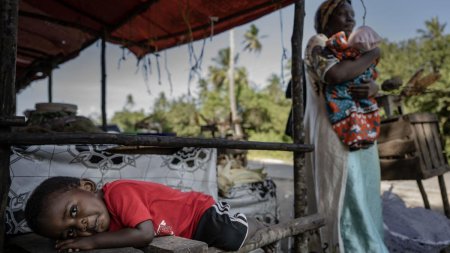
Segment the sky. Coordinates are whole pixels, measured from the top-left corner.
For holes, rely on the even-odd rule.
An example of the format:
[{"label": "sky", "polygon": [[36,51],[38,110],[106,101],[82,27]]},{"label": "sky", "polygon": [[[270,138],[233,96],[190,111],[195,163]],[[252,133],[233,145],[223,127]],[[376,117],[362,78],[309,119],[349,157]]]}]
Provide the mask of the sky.
[{"label": "sky", "polygon": [[[153,69],[146,79],[144,72],[137,67],[137,60],[134,55],[112,44],[107,44],[107,95],[106,102],[108,118],[111,118],[115,111],[120,111],[125,104],[127,95],[132,94],[135,103],[134,110],[142,109],[150,113],[153,102],[160,92],[164,92],[170,100],[187,94],[196,97],[197,78],[189,82],[189,57],[187,44],[160,52],[159,60],[161,75],[157,74],[155,57],[151,57]],[[283,56],[283,52],[289,59],[291,55],[290,39],[292,35],[294,6],[292,5],[234,29],[234,42],[236,50],[239,55],[237,66],[247,67],[250,84],[261,89],[266,83],[271,74],[282,75],[282,65],[286,63]],[[371,26],[383,37],[392,42],[397,42],[418,36],[417,29],[425,28],[425,21],[438,16],[440,23],[450,23],[450,0],[364,0],[366,11],[365,24]],[[78,57],[63,64],[53,71],[53,102],[71,103],[78,105],[78,115],[98,118],[101,110],[100,91],[100,43],[96,43],[80,53]],[[47,79],[34,82],[17,95],[17,115],[22,115],[25,110],[34,108],[35,103],[48,102]],[[219,50],[229,46],[229,32],[225,32],[206,40],[201,71],[201,76],[206,78],[208,66],[212,64],[211,59],[216,56]],[[252,23],[260,29],[260,34],[265,36],[261,41],[263,46],[260,54],[243,52],[243,35]],[[315,33],[313,21],[315,12],[322,0],[305,0],[304,44]],[[364,10],[361,0],[353,0],[353,6],[355,10],[357,26],[362,25]],[[193,43],[196,54],[200,55],[202,42]],[[126,60],[119,60],[125,55]],[[172,82],[170,86],[169,75]],[[449,33],[447,28],[444,33]]]}]

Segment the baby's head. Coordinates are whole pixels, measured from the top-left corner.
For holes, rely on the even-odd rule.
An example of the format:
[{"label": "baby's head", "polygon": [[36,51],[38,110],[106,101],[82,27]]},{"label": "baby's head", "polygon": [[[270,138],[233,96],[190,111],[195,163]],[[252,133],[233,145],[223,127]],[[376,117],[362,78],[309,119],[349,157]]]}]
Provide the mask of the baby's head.
[{"label": "baby's head", "polygon": [[382,39],[371,27],[367,26],[360,26],[352,33],[348,39],[348,45],[351,47],[356,48],[362,52],[370,51],[371,50],[379,46],[379,45],[382,41]]},{"label": "baby's head", "polygon": [[109,227],[110,219],[109,213],[103,200],[102,191],[97,192],[95,183],[88,179],[82,179],[71,177],[52,177],[42,182],[33,192],[27,202],[25,210],[25,217],[29,226],[34,232],[47,237],[55,239],[65,239],[83,236],[90,236],[96,233],[107,231]]}]

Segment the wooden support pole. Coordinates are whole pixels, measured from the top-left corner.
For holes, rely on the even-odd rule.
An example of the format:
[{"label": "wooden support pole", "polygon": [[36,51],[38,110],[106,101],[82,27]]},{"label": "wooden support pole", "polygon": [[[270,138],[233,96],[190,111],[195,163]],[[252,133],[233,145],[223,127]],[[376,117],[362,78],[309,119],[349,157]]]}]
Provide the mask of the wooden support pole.
[{"label": "wooden support pole", "polygon": [[52,96],[53,94],[53,80],[52,75],[53,71],[51,68],[48,75],[48,102],[51,103],[53,102]]},{"label": "wooden support pole", "polygon": [[[294,23],[293,32],[291,40],[292,48],[292,95],[293,137],[295,144],[299,144],[304,143],[304,131],[302,122],[304,113],[303,104],[303,71],[302,48],[303,32],[305,11],[304,8],[304,0],[296,0],[295,2]],[[307,202],[306,198],[307,192],[305,180],[305,164],[304,153],[300,152],[294,152],[294,207],[295,217],[298,218],[306,215],[306,210]],[[294,245],[295,252],[308,252],[308,246],[305,237],[301,234],[295,238]]]},{"label": "wooden support pole", "polygon": [[447,217],[448,218],[450,218],[450,207],[447,193],[445,181],[443,175],[439,175],[438,177],[439,187],[440,185],[441,197],[442,197],[444,213]]},{"label": "wooden support pole", "polygon": [[68,144],[116,144],[128,146],[144,146],[167,147],[192,147],[215,148],[266,150],[292,151],[303,152],[309,152],[313,150],[312,145],[269,142],[242,141],[222,139],[200,138],[177,137],[167,136],[135,135],[123,134],[101,133],[12,133],[0,134],[0,142],[9,145],[23,145]]},{"label": "wooden support pole", "polygon": [[430,205],[426,192],[422,183],[422,180],[421,179],[417,179],[416,181],[418,185],[419,189],[420,192],[423,199],[424,205],[424,206],[426,209],[430,209]]},{"label": "wooden support pole", "polygon": [[[15,113],[15,100],[16,96],[15,85],[16,60],[17,46],[18,5],[18,0],[2,0],[0,3],[0,86],[0,118],[12,119]],[[0,194],[1,198],[0,209],[0,251],[3,252],[5,245],[5,212],[7,204],[7,200],[10,184],[9,164],[10,154],[10,145],[0,141]],[[0,124],[0,133],[10,133],[10,127]]]},{"label": "wooden support pole", "polygon": [[[314,214],[314,215],[298,218],[282,224],[273,225],[262,229],[257,231],[254,237],[243,246],[238,252],[248,252],[262,247],[278,241],[282,239],[287,237],[305,233],[305,232],[317,230],[325,224],[325,220],[322,216],[318,214]],[[223,251],[212,248],[208,250],[209,253],[218,252],[223,252]]]},{"label": "wooden support pole", "polygon": [[106,37],[105,39],[106,34],[104,33],[102,37],[101,44],[101,104],[102,124],[102,128],[105,132],[107,129],[107,122],[106,101],[106,51]]}]

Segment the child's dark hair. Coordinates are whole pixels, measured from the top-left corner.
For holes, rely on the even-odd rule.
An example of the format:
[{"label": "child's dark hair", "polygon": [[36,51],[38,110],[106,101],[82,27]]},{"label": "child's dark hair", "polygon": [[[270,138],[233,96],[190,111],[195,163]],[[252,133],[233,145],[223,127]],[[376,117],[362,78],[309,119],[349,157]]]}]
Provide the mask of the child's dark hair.
[{"label": "child's dark hair", "polygon": [[39,234],[40,234],[40,225],[38,219],[44,209],[46,209],[45,204],[49,195],[53,193],[58,192],[62,193],[78,187],[80,186],[80,178],[59,176],[57,177],[52,177],[45,180],[36,188],[28,199],[25,210],[25,218],[30,229]]}]

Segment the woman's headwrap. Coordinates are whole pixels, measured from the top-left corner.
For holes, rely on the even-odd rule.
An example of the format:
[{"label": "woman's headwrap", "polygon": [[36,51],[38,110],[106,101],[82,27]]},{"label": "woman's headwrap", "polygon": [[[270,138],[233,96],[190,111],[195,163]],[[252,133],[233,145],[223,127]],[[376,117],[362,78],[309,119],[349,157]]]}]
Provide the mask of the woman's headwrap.
[{"label": "woman's headwrap", "polygon": [[323,33],[324,30],[328,23],[329,19],[329,18],[336,8],[340,5],[345,2],[351,4],[351,0],[325,0],[319,7],[316,13],[315,18],[315,29],[317,33]]}]

